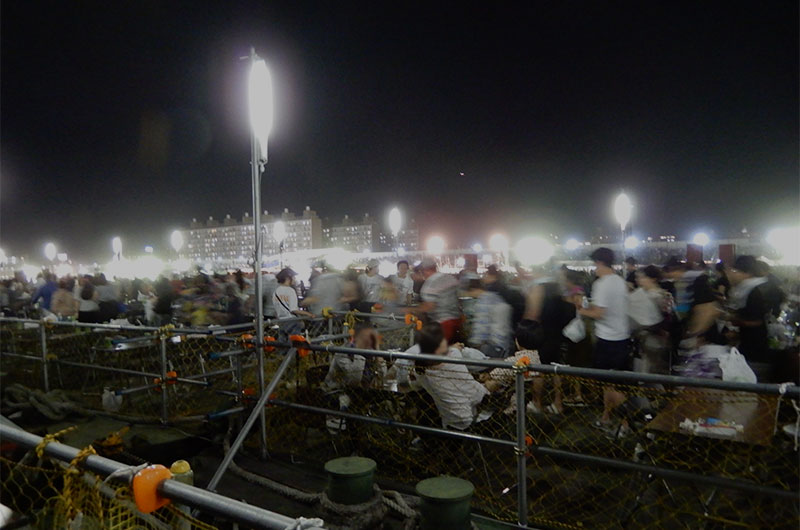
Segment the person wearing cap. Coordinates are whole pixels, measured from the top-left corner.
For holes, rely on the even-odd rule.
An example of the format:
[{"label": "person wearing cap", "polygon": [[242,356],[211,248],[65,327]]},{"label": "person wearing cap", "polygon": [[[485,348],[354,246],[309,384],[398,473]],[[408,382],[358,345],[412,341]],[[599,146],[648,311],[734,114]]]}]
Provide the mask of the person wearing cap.
[{"label": "person wearing cap", "polygon": [[[613,268],[614,256],[612,249],[602,247],[595,250],[590,256],[596,267],[597,279],[592,287],[590,307],[586,308],[576,305],[577,312],[581,315],[595,320],[595,330],[596,340],[593,358],[593,364],[595,368],[611,370],[628,370],[630,366],[630,333],[628,315],[628,288],[623,278],[616,274]],[[624,394],[609,386],[603,388],[604,408],[601,418],[593,424],[597,427],[608,430],[611,426],[611,412],[627,399]]]},{"label": "person wearing cap", "polygon": [[314,317],[313,313],[299,309],[297,293],[293,285],[296,274],[291,268],[283,268],[276,276],[279,285],[275,291],[273,297],[273,305],[278,319],[300,316]]},{"label": "person wearing cap", "polygon": [[449,343],[453,343],[460,328],[461,322],[461,315],[458,302],[458,281],[451,276],[437,271],[437,266],[433,258],[427,257],[420,264],[422,274],[425,279],[420,292],[422,301],[417,311],[427,315],[434,321],[440,324],[445,337]]},{"label": "person wearing cap", "polygon": [[380,301],[383,278],[378,272],[379,268],[379,262],[374,259],[370,259],[365,269],[365,272],[360,275],[358,279],[363,297],[363,302],[372,305]]}]

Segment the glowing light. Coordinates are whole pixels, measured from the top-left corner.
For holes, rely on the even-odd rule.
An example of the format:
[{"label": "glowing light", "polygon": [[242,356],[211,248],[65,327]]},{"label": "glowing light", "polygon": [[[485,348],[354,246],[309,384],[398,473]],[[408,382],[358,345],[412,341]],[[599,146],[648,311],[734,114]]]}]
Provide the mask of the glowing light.
[{"label": "glowing light", "polygon": [[509,240],[505,235],[498,233],[492,235],[489,239],[489,247],[493,252],[507,253],[509,249],[510,245]]},{"label": "glowing light", "polygon": [[710,237],[706,233],[700,232],[693,236],[692,240],[693,244],[701,246],[707,246],[710,242]]},{"label": "glowing light", "polygon": [[56,258],[57,251],[56,247],[54,243],[50,242],[45,245],[44,250],[44,254],[47,259],[52,262]]},{"label": "glowing light", "polygon": [[566,242],[565,241],[564,248],[569,251],[573,251],[577,249],[581,246],[581,243],[577,240],[573,238],[569,238]]},{"label": "glowing light", "polygon": [[122,249],[122,242],[120,237],[114,237],[112,240],[112,250],[114,254],[118,256],[121,255]]},{"label": "glowing light", "polygon": [[632,235],[627,237],[624,241],[624,246],[625,248],[630,250],[634,249],[638,247],[640,243],[640,240],[636,237]]},{"label": "glowing light", "polygon": [[554,248],[552,244],[544,238],[537,236],[532,236],[521,239],[514,248],[515,255],[523,265],[538,265],[546,262],[554,255]]},{"label": "glowing light", "polygon": [[72,266],[66,263],[61,263],[56,266],[54,270],[56,275],[59,277],[64,277],[73,274],[74,270]]},{"label": "glowing light", "polygon": [[21,270],[25,277],[27,281],[33,281],[42,270],[40,267],[29,264],[21,266]]},{"label": "glowing light", "polygon": [[275,222],[273,229],[273,236],[277,242],[281,243],[285,240],[287,235],[285,223],[281,220]]},{"label": "glowing light", "polygon": [[401,257],[405,256],[406,255],[406,251],[404,247],[398,247],[397,251],[397,255]]},{"label": "glowing light", "polygon": [[483,251],[483,247],[480,243],[476,243],[471,246],[472,250],[476,253],[480,253]]},{"label": "glowing light", "polygon": [[170,239],[170,243],[175,252],[180,252],[184,244],[184,239],[181,231],[175,229],[171,234]]},{"label": "glowing light", "polygon": [[617,221],[623,231],[624,231],[631,218],[633,206],[629,198],[625,193],[621,193],[616,199],[614,205],[614,214]]},{"label": "glowing light", "polygon": [[427,240],[426,247],[428,251],[434,254],[439,254],[443,252],[446,246],[445,240],[440,236],[436,235],[432,236]]},{"label": "glowing light", "polygon": [[62,263],[66,262],[68,259],[68,254],[66,253],[58,253],[57,255],[57,259]]},{"label": "glowing light", "polygon": [[767,234],[766,241],[780,256],[778,260],[781,264],[788,265],[800,265],[800,226],[792,227],[781,227],[770,230]]},{"label": "glowing light", "polygon": [[252,129],[261,151],[261,158],[266,158],[268,151],[268,140],[272,129],[274,116],[272,84],[269,70],[264,60],[259,59],[253,62],[250,73],[248,91],[250,120]]},{"label": "glowing light", "polygon": [[332,249],[324,255],[324,259],[330,267],[336,270],[345,270],[352,262],[354,257],[352,253],[340,248]]},{"label": "glowing light", "polygon": [[153,247],[148,245],[149,246],[145,246],[144,249],[145,253],[150,254],[152,254],[154,251]]},{"label": "glowing light", "polygon": [[396,239],[402,225],[402,217],[401,213],[399,209],[395,207],[390,210],[388,219],[390,230]]}]

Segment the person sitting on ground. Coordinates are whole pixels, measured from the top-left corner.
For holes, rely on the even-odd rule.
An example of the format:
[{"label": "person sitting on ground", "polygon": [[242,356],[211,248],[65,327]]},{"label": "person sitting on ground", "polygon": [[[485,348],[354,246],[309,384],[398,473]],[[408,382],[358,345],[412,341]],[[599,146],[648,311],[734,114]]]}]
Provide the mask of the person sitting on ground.
[{"label": "person sitting on ground", "polygon": [[[534,348],[536,337],[535,329],[527,321],[518,326],[515,341],[517,350],[515,354],[503,360],[513,366],[519,364],[541,364],[538,352]],[[484,372],[479,377],[490,392],[494,393],[511,387],[515,381],[515,371],[511,368],[495,368],[488,372]],[[524,377],[526,382],[533,382],[535,392],[538,390],[533,406],[537,410],[541,410],[541,395],[542,385],[537,383],[540,374],[532,371],[526,371]],[[516,413],[516,390],[511,397],[509,406],[503,411],[506,415]]]},{"label": "person sitting on ground", "polygon": [[[489,394],[488,389],[474,378],[464,364],[438,362],[425,360],[416,362],[417,376],[421,385],[432,397],[440,415],[443,427],[461,430],[467,429],[475,422],[478,415],[478,407],[485,396]],[[462,359],[459,349],[449,347],[441,326],[438,322],[424,325],[419,333],[419,344],[421,353],[456,359]]]},{"label": "person sitting on ground", "polygon": [[[366,357],[358,354],[336,353],[332,357],[328,372],[322,385],[325,390],[330,391],[349,386],[357,386],[361,385],[372,386],[374,382],[382,380],[385,374],[385,362],[380,358],[371,358],[368,364]],[[356,326],[353,338],[348,347],[374,350],[378,348],[378,339],[377,332],[374,327],[366,323],[361,323]]]}]

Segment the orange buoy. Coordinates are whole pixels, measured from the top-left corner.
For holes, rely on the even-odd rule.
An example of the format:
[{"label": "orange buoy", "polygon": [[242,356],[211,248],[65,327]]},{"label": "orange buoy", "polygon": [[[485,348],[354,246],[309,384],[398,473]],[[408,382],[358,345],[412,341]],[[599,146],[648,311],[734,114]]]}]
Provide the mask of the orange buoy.
[{"label": "orange buoy", "polygon": [[134,477],[132,483],[132,489],[136,505],[139,510],[144,513],[150,513],[170,503],[170,499],[160,496],[157,491],[160,484],[165,480],[172,478],[172,473],[165,466],[159,465],[151,465],[138,472]]}]

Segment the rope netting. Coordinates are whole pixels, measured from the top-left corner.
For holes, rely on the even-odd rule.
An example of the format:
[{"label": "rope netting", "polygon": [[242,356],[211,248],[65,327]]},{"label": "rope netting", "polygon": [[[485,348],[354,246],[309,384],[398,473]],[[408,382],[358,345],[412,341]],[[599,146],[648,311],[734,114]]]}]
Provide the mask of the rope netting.
[{"label": "rope netting", "polygon": [[[687,527],[699,526],[795,528],[798,517],[797,441],[785,433],[783,427],[796,424],[799,415],[791,400],[782,396],[663,385],[615,384],[584,377],[546,375],[530,371],[524,375],[526,430],[530,440],[526,479],[529,525],[554,528]],[[266,410],[268,452],[321,464],[338,456],[357,454],[377,460],[379,476],[411,488],[420,479],[443,474],[469,479],[475,486],[474,509],[499,520],[517,521],[517,481],[515,373],[510,362],[507,370],[416,368],[408,361],[321,351],[298,355],[280,381]],[[166,387],[168,419],[201,418],[238,407],[251,408],[258,396],[257,363],[252,345],[252,332],[216,336],[156,334],[121,350],[112,346],[136,337],[130,332],[66,330],[46,328],[49,355],[84,366],[53,362],[49,369],[51,387],[85,409],[116,407],[119,414],[160,419]],[[292,335],[303,335],[311,343],[334,347],[349,344],[352,330],[361,322],[369,321],[377,328],[382,350],[402,351],[411,346],[414,325],[397,319],[350,315],[269,325],[265,335],[284,342]],[[3,352],[41,356],[40,330],[2,324]],[[41,361],[3,356],[3,382],[31,382],[31,388],[41,389]],[[631,463],[735,481],[739,484],[770,489],[762,492],[650,473],[644,468],[630,469],[608,463]],[[416,430],[408,426],[460,430],[507,443],[466,440]],[[264,381],[271,381],[287,350],[267,348],[264,363]],[[474,407],[451,407],[462,394],[479,393]],[[165,337],[168,379],[161,382],[161,338]],[[102,399],[106,388],[123,393],[119,402]],[[48,396],[30,394],[16,401],[48,402]],[[259,447],[258,429],[253,429],[245,445]],[[591,462],[555,453],[560,452],[606,460]],[[117,367],[134,373],[104,371],[100,367]],[[336,413],[352,414],[372,421],[340,416]]]},{"label": "rope netting", "polygon": [[[798,519],[797,503],[786,497],[797,495],[799,480],[795,442],[778,428],[798,418],[790,401],[776,396],[695,388],[611,384],[585,378],[528,373],[525,380],[526,428],[531,445],[527,460],[527,488],[530,524],[534,526],[574,528],[615,528],[621,523],[637,527],[694,527],[706,521],[731,526],[794,528]],[[330,369],[335,354],[322,352],[300,359],[292,385],[280,387],[266,413],[269,450],[275,453],[291,452],[294,458],[320,461],[352,453],[376,459],[380,476],[412,486],[422,478],[444,474],[466,478],[476,486],[473,507],[497,519],[515,522],[517,513],[516,490],[518,483],[515,448],[505,445],[444,437],[439,433],[416,432],[404,424],[441,428],[445,416],[455,423],[452,410],[448,411],[447,392],[458,393],[466,384],[464,371],[457,371],[448,382],[446,370],[436,370],[437,384],[431,385],[431,370],[411,369],[405,382],[391,365],[367,378],[369,362],[354,365],[358,375]],[[491,389],[474,409],[465,432],[510,442],[516,439],[516,411],[512,369],[466,375]],[[786,493],[784,497],[656,476],[649,473],[552,456],[538,447],[714,477],[721,477]],[[619,393],[621,402],[603,423],[604,397],[611,389]],[[378,422],[336,416],[336,412],[355,414]],[[247,444],[255,448],[259,442],[253,434]],[[315,410],[293,408],[294,403]]]},{"label": "rope netting", "polygon": [[117,483],[105,482],[102,477],[80,468],[81,460],[93,452],[90,446],[69,464],[44,456],[38,456],[35,449],[19,454],[21,450],[5,448],[0,459],[0,502],[12,510],[18,518],[15,522],[37,529],[47,530],[55,528],[87,528],[108,530],[136,528],[158,530],[172,529],[185,530],[212,530],[217,527],[191,517],[189,510],[170,504],[146,515],[137,509],[130,486]]}]

